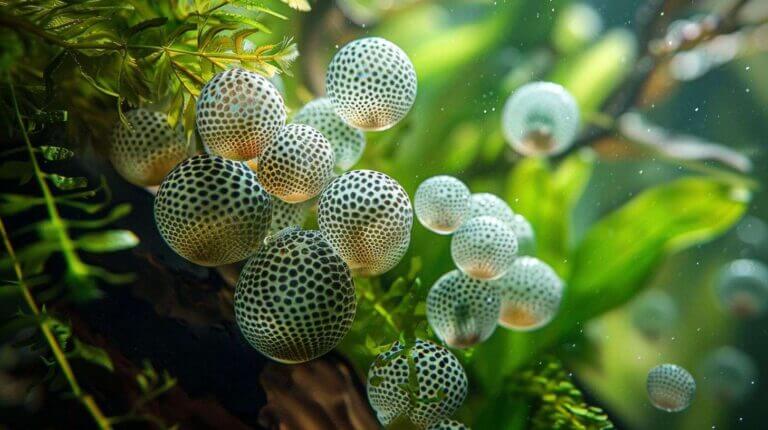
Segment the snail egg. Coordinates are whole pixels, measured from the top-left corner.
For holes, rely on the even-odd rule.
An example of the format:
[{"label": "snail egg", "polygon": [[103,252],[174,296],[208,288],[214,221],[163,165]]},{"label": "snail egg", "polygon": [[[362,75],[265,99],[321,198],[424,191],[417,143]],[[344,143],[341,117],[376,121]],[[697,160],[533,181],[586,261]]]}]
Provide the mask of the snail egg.
[{"label": "snail egg", "polygon": [[247,341],[261,353],[277,361],[288,363],[304,362],[320,356],[328,352],[338,344],[350,329],[356,310],[355,288],[347,266],[318,231],[306,231],[298,229],[286,229],[265,245],[245,264],[235,288],[235,312],[237,324]]},{"label": "snail egg", "polygon": [[426,302],[426,309],[427,319],[435,334],[450,347],[461,348],[467,348],[484,341],[492,334],[496,327],[499,318],[501,301],[499,291],[496,282],[482,281],[471,278],[458,270],[454,270],[440,277],[429,291]]},{"label": "snail egg", "polygon": [[118,173],[129,182],[139,186],[151,186],[158,185],[166,175],[180,162],[187,156],[187,148],[183,134],[180,130],[173,130],[168,123],[168,118],[165,113],[139,108],[126,113],[125,117],[130,127],[119,120],[113,130],[111,144],[109,148],[109,159]]},{"label": "snail egg", "polygon": [[420,184],[414,196],[414,207],[416,215],[422,225],[434,232],[441,234],[449,234],[456,230],[464,220],[469,210],[470,192],[466,185],[461,181],[451,176],[442,175],[429,178]]},{"label": "snail egg", "polygon": [[323,135],[311,126],[300,124],[288,124],[280,130],[275,139],[266,145],[258,159],[259,180],[266,191],[278,198],[289,203],[303,202],[319,194],[331,178],[333,174],[334,157],[332,148]]},{"label": "snail egg", "polygon": [[759,261],[747,259],[740,259],[727,264],[721,271],[718,279],[717,292],[718,297],[724,308],[731,312],[734,316],[745,318],[753,318],[764,314],[768,306],[768,266]]},{"label": "snail egg", "polygon": [[[458,360],[447,349],[430,342],[418,339],[409,350],[405,350],[400,342],[396,342],[389,350],[379,355],[369,369],[367,383],[367,389],[369,401],[381,423],[386,426],[400,416],[406,416],[415,424],[423,428],[439,422],[452,415],[463,402],[467,394],[468,382],[465,372]],[[408,363],[408,357],[412,358],[418,388],[413,399],[403,387],[409,385],[410,370]]]},{"label": "snail egg", "polygon": [[562,152],[572,144],[579,127],[579,112],[577,103],[571,94],[563,87],[557,84],[549,82],[537,82],[524,85],[515,91],[506,102],[502,115],[502,129],[506,139],[514,149],[521,154],[529,156],[534,155],[554,155]]},{"label": "snail egg", "polygon": [[549,323],[558,312],[563,293],[563,282],[549,265],[534,257],[519,257],[513,262],[508,271],[498,282],[502,300],[501,311],[499,323],[507,328],[522,331],[535,330]]},{"label": "snail egg", "polygon": [[535,244],[535,233],[532,226],[526,218],[519,214],[515,214],[513,217],[511,227],[517,236],[518,242],[518,255],[531,255],[535,254],[536,245]]},{"label": "snail egg", "polygon": [[340,171],[346,171],[359,161],[365,149],[365,137],[363,132],[350,126],[337,115],[330,100],[326,98],[318,98],[308,103],[298,111],[293,120],[294,123],[309,125],[318,130],[328,141],[333,148],[335,160],[335,167]]},{"label": "snail egg", "polygon": [[393,126],[407,114],[414,102],[417,90],[417,78],[413,65],[405,53],[395,44],[379,37],[369,37],[353,41],[341,48],[334,56],[329,66],[326,77],[326,85],[327,93],[336,113],[346,122],[356,128],[364,130],[384,130]]},{"label": "snail egg", "polygon": [[505,201],[495,195],[488,193],[475,193],[470,196],[469,212],[466,218],[467,220],[481,216],[490,216],[498,219],[511,227],[516,223],[513,211]]},{"label": "snail egg", "polygon": [[219,156],[197,155],[182,162],[163,180],[154,201],[154,214],[156,223],[163,238],[173,250],[186,259],[203,266],[213,266],[231,263],[243,260],[256,252],[266,235],[271,219],[272,206],[270,197],[257,182],[255,173],[243,163],[227,160]]},{"label": "snail egg", "polygon": [[355,274],[362,276],[378,275],[389,270],[397,264],[408,249],[413,218],[412,208],[406,192],[394,179],[382,173],[369,170],[354,170],[346,173],[333,180],[321,194],[318,209],[318,220],[319,228]]},{"label": "snail egg", "polygon": [[692,401],[696,388],[696,384],[694,379],[690,373],[682,367],[672,364],[662,364],[651,369],[647,377],[647,390],[651,403],[657,408],[669,412],[678,412],[687,408]]},{"label": "snail egg", "polygon": [[272,141],[285,123],[286,113],[282,97],[273,84],[266,78],[258,74],[238,68],[234,68],[216,74],[202,89],[196,105],[196,120],[198,131],[205,146],[213,153],[232,160],[245,161],[258,157],[266,144]]},{"label": "snail egg", "polygon": [[312,200],[299,203],[287,203],[279,199],[272,198],[272,218],[269,229],[269,234],[273,235],[289,227],[302,227],[306,219],[311,206]]},{"label": "snail egg", "polygon": [[463,224],[454,234],[451,241],[451,254],[454,262],[460,270],[475,279],[486,280],[498,279],[506,273],[515,259],[518,247],[517,241],[514,231],[506,224],[496,218],[488,216],[479,216],[471,219]]},{"label": "snail egg", "polygon": [[728,346],[717,349],[706,358],[703,367],[704,380],[703,384],[706,390],[717,399],[726,403],[736,403],[744,399],[751,393],[755,386],[755,381],[758,375],[757,366],[751,357],[738,349]]},{"label": "snail egg", "polygon": [[656,340],[671,330],[677,322],[679,315],[677,306],[673,299],[666,292],[655,290],[649,292],[638,299],[631,307],[631,316],[633,325],[642,335],[651,340]]},{"label": "snail egg", "polygon": [[464,424],[454,420],[447,419],[431,425],[426,430],[470,430],[470,428]]}]

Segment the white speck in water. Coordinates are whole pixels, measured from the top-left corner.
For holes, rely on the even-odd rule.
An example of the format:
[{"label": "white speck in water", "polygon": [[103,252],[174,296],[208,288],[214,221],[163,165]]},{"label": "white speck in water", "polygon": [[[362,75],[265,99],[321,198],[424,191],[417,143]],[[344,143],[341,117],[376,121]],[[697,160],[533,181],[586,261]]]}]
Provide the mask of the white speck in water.
[{"label": "white speck in water", "polygon": [[749,71],[751,67],[750,66],[746,66],[745,69],[745,70]]},{"label": "white speck in water", "polygon": [[641,176],[644,172],[642,169],[638,171],[638,172]]},{"label": "white speck in water", "polygon": [[699,110],[699,107],[697,107],[693,110],[696,112],[700,111]]}]

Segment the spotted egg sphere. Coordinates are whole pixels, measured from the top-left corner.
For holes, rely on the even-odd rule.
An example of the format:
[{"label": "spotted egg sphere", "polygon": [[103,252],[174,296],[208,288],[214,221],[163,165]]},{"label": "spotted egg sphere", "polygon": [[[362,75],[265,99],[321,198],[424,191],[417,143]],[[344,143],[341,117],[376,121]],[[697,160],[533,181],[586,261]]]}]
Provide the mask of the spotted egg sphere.
[{"label": "spotted egg sphere", "polygon": [[579,127],[579,111],[577,103],[571,94],[564,88],[557,84],[549,82],[533,82],[525,85],[516,90],[507,100],[502,113],[502,129],[506,139],[515,150],[524,155],[554,155],[562,152],[572,144]]},{"label": "spotted egg sphere", "polygon": [[633,326],[646,338],[653,341],[658,339],[667,334],[674,328],[679,318],[678,306],[670,295],[663,291],[657,290],[653,290],[641,296],[631,305],[630,310],[631,318]]},{"label": "spotted egg sphere", "polygon": [[403,188],[393,179],[385,174],[369,170],[356,170],[345,173],[333,180],[323,192],[320,197],[317,216],[320,229],[356,275],[365,276],[377,275],[388,271],[400,261],[409,246],[413,215],[409,198]]},{"label": "spotted egg sphere", "polygon": [[356,128],[364,130],[385,130],[399,122],[409,111],[415,100],[417,89],[417,77],[412,63],[405,53],[395,44],[379,37],[369,37],[353,41],[341,48],[332,59],[326,75],[326,91],[335,111],[344,121]]},{"label": "spotted egg sphere", "polygon": [[335,160],[335,166],[338,171],[346,171],[359,161],[365,149],[365,137],[362,131],[352,127],[342,120],[336,113],[329,98],[318,98],[308,103],[298,111],[293,119],[293,123],[305,124],[315,128],[325,137],[333,148]]},{"label": "spotted egg sphere", "polygon": [[197,155],[182,162],[163,180],[154,201],[154,215],[157,226],[163,238],[173,250],[183,257],[195,263],[206,266],[222,265],[243,260],[255,253],[261,244],[270,226],[272,208],[271,199],[258,182],[255,173],[243,163],[209,155]]},{"label": "spotted egg sphere", "polygon": [[[381,423],[387,425],[399,417],[406,416],[415,424],[423,428],[439,422],[453,414],[463,402],[467,394],[468,382],[465,372],[458,360],[446,349],[431,342],[417,339],[413,345],[406,350],[400,342],[395,342],[389,350],[379,355],[369,369],[367,383],[367,389],[369,401]],[[418,388],[409,394],[404,387],[409,386],[409,376],[411,371],[415,372],[415,378]],[[409,357],[413,360],[413,368],[408,365]]]},{"label": "spotted egg sphere", "polygon": [[673,364],[661,364],[651,369],[648,374],[647,379],[647,390],[651,403],[658,409],[668,412],[678,412],[687,408],[692,401],[696,388],[696,384],[694,378],[688,371],[681,367]]},{"label": "spotted egg sphere", "polygon": [[164,113],[140,108],[125,113],[126,124],[119,120],[114,128],[108,154],[110,161],[118,173],[129,182],[139,186],[151,186],[158,185],[166,175],[180,162],[187,157],[187,146],[181,130],[174,130],[168,123],[168,116]]},{"label": "spotted egg sphere", "polygon": [[198,131],[204,144],[214,153],[232,160],[245,161],[258,157],[264,146],[273,140],[285,123],[286,112],[282,96],[271,82],[261,75],[238,68],[232,68],[217,74],[203,87],[196,103],[196,120]]},{"label": "spotted egg sphere", "polygon": [[735,316],[743,318],[753,318],[764,314],[768,308],[768,266],[758,260],[740,259],[730,262],[721,269],[716,286],[717,295],[723,307]]},{"label": "spotted egg sphere", "polygon": [[244,265],[235,289],[235,314],[237,323],[246,340],[261,353],[277,361],[288,363],[304,362],[320,356],[328,352],[338,344],[350,329],[356,310],[355,289],[351,275],[346,265],[319,231],[309,231],[296,228],[285,230],[269,241]]},{"label": "spotted egg sphere", "polygon": [[758,368],[754,360],[744,352],[731,346],[724,346],[714,351],[707,356],[702,367],[702,372],[704,376],[702,385],[705,391],[720,401],[728,404],[737,403],[747,398],[752,392],[755,387],[758,375]]},{"label": "spotted egg sphere", "polygon": [[299,203],[288,203],[276,198],[272,198],[272,218],[269,229],[269,234],[274,235],[286,228],[293,227],[302,227],[308,215],[311,205],[314,200],[311,200]]},{"label": "spotted egg sphere", "polygon": [[549,265],[534,257],[524,256],[514,260],[506,274],[498,281],[502,302],[499,323],[506,328],[521,331],[528,331],[537,329],[549,323],[558,312],[563,293],[563,282]]},{"label": "spotted egg sphere", "polygon": [[461,181],[454,177],[445,175],[439,175],[427,179],[420,184],[416,191],[414,198],[414,207],[416,215],[423,226],[432,231],[441,234],[449,234],[456,230],[464,220],[468,213],[470,200],[470,192],[467,186]]},{"label": "spotted egg sphere", "polygon": [[515,220],[514,213],[507,203],[497,196],[490,193],[475,193],[470,196],[469,212],[466,217],[467,220],[481,216],[490,216],[498,219],[514,229]]},{"label": "spotted egg sphere", "polygon": [[509,226],[496,218],[488,216],[479,216],[471,219],[463,223],[459,229],[453,234],[450,247],[453,260],[458,268],[472,278],[483,280],[490,280],[497,279],[505,274],[516,257],[518,246],[516,235]]},{"label": "spotted egg sphere", "polygon": [[300,124],[288,124],[280,130],[275,139],[266,145],[258,159],[258,169],[260,182],[269,193],[278,198],[289,203],[303,202],[318,195],[332,178],[334,162],[333,150],[328,142],[322,134],[311,126]]},{"label": "spotted egg sphere", "polygon": [[447,419],[433,424],[429,426],[426,430],[471,430],[469,427],[462,423],[454,420]]},{"label": "spotted egg sphere", "polygon": [[520,214],[514,214],[511,225],[510,225],[517,237],[518,241],[518,255],[534,255],[536,249],[534,229],[528,220]]},{"label": "spotted egg sphere", "polygon": [[457,269],[447,273],[437,280],[429,291],[426,302],[426,311],[427,319],[434,332],[446,345],[456,348],[468,348],[484,341],[491,336],[497,325],[500,313],[501,299],[497,283],[493,281],[484,281],[471,278]]}]

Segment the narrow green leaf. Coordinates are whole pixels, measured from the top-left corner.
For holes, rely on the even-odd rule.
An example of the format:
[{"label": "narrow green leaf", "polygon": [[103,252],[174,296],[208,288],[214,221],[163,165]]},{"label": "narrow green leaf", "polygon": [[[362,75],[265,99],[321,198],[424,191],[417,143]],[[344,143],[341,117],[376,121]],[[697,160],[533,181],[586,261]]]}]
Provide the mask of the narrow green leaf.
[{"label": "narrow green leaf", "polygon": [[84,234],[75,241],[77,246],[81,249],[88,252],[99,253],[110,252],[129,249],[135,246],[139,243],[138,237],[132,232],[128,230],[112,230],[101,232]]},{"label": "narrow green leaf", "polygon": [[101,348],[88,344],[80,340],[76,337],[73,337],[73,347],[72,351],[68,352],[66,356],[73,358],[78,358],[100,366],[105,368],[111,372],[114,370],[113,363],[108,353]]},{"label": "narrow green leaf", "polygon": [[158,27],[165,25],[169,20],[165,17],[158,17],[150,19],[141,22],[133,26],[126,30],[125,35],[126,38],[129,38],[136,34],[148,29]]},{"label": "narrow green leaf", "polygon": [[127,203],[123,203],[114,207],[109,214],[102,218],[94,220],[68,220],[67,223],[70,227],[88,229],[94,229],[103,227],[127,215],[131,212],[131,205]]},{"label": "narrow green leaf", "polygon": [[52,161],[59,161],[68,159],[74,156],[74,152],[66,148],[57,146],[44,146],[39,146],[39,151],[45,160]]},{"label": "narrow green leaf", "polygon": [[63,190],[70,190],[79,189],[87,187],[88,182],[87,178],[83,177],[69,177],[63,176],[56,174],[47,174],[46,176],[56,188]]}]

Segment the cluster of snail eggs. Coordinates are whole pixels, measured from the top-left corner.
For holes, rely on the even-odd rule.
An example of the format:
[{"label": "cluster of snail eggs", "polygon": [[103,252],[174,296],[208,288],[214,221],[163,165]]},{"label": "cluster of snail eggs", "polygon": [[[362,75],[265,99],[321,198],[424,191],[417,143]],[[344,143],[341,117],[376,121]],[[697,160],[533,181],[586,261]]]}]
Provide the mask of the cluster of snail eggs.
[{"label": "cluster of snail eggs", "polygon": [[720,401],[727,404],[736,403],[744,399],[752,392],[758,373],[757,366],[752,358],[742,351],[730,346],[723,346],[709,354],[706,358],[702,367],[704,377],[703,384],[706,391]]},{"label": "cluster of snail eggs", "polygon": [[515,91],[506,102],[502,114],[502,129],[505,137],[511,146],[518,152],[524,155],[553,155],[563,152],[572,144],[579,127],[579,111],[577,103],[571,94],[564,88],[557,84],[549,82],[535,82],[524,85]]},{"label": "cluster of snail eggs", "polygon": [[456,348],[468,348],[484,341],[491,336],[496,327],[500,312],[501,301],[499,291],[495,282],[484,281],[471,278],[458,270],[454,270],[440,277],[429,291],[426,302],[426,309],[427,319],[434,332],[446,345]]},{"label": "cluster of snail eggs", "polygon": [[451,176],[439,175],[430,178],[422,182],[417,189],[414,198],[414,207],[416,215],[422,225],[434,232],[440,234],[449,234],[458,229],[468,214],[470,199],[470,192],[467,186],[461,181]]},{"label": "cluster of snail eggs", "polygon": [[426,430],[470,430],[470,428],[464,424],[460,422],[453,420],[447,419],[436,423],[429,426]]},{"label": "cluster of snail eggs", "polygon": [[516,257],[518,247],[516,235],[508,225],[496,218],[489,216],[480,216],[467,220],[454,234],[450,244],[452,258],[458,268],[471,277],[483,280],[489,280],[498,279],[506,273]]},{"label": "cluster of snail eggs", "polygon": [[740,259],[729,263],[721,270],[717,285],[717,295],[724,308],[737,317],[746,318],[753,318],[764,314],[768,308],[768,266],[758,260]]},{"label": "cluster of snail eggs", "polygon": [[356,128],[364,130],[383,130],[392,127],[406,115],[414,103],[417,90],[417,77],[412,63],[405,53],[395,44],[379,37],[369,37],[352,41],[340,49],[333,58],[328,68],[326,76],[326,91],[335,111],[345,122]]},{"label": "cluster of snail eggs", "polygon": [[520,331],[528,331],[537,329],[549,323],[558,312],[563,293],[563,282],[549,265],[534,257],[518,257],[512,264],[506,274],[498,281],[501,298],[501,311],[499,319],[499,323],[507,328]]},{"label": "cluster of snail eggs", "polygon": [[696,388],[696,384],[692,375],[686,369],[674,364],[661,364],[651,369],[647,376],[647,390],[650,401],[658,409],[669,412],[678,412],[687,408],[692,403]]},{"label": "cluster of snail eggs", "polygon": [[346,171],[356,164],[363,154],[365,147],[365,137],[362,131],[349,125],[336,114],[330,99],[323,97],[309,102],[297,112],[293,119],[294,123],[308,125],[315,128],[327,139],[334,151],[336,169],[340,171]]},{"label": "cluster of snail eggs", "polygon": [[318,131],[310,126],[301,124],[289,124],[281,128],[274,140],[266,144],[258,160],[259,179],[263,187],[272,195],[288,203],[296,203],[305,201],[318,195],[323,189],[333,175],[334,157],[332,148],[323,135]]},{"label": "cluster of snail eggs", "polygon": [[249,343],[264,355],[281,362],[294,363],[307,361],[327,353],[337,345],[350,329],[356,310],[355,288],[349,269],[320,232],[297,229],[284,230],[266,244],[246,264],[235,287],[235,313],[238,326]]},{"label": "cluster of snail eggs", "polygon": [[180,162],[187,156],[187,147],[182,131],[171,128],[165,113],[139,108],[125,113],[126,124],[122,122],[118,122],[113,130],[112,138],[109,150],[109,159],[119,174],[129,182],[139,186],[151,186],[158,185],[166,175]]},{"label": "cluster of snail eggs", "polygon": [[407,250],[410,240],[413,215],[410,201],[404,189],[393,179],[385,174],[369,170],[356,170],[345,173],[333,180],[321,194],[318,207],[318,225],[329,241],[354,273],[361,276],[371,276],[380,274],[389,270],[399,262]]},{"label": "cluster of snail eggs", "polygon": [[[452,415],[463,402],[467,394],[468,382],[467,377],[459,361],[447,349],[430,342],[418,339],[407,349],[399,342],[394,343],[389,350],[379,355],[368,370],[367,387],[369,401],[381,423],[387,425],[399,417],[406,416],[415,424],[423,428],[440,422]],[[417,387],[414,392],[408,392],[406,387],[410,386],[411,372],[415,372]],[[413,366],[409,366],[409,357],[413,362]]]},{"label": "cluster of snail eggs", "polygon": [[639,298],[631,307],[631,319],[634,327],[644,336],[650,340],[657,340],[664,334],[670,331],[679,318],[679,314],[677,306],[673,299],[666,293],[662,291],[654,290]]},{"label": "cluster of snail eggs", "polygon": [[307,218],[311,204],[314,200],[311,200],[299,203],[288,203],[276,198],[272,198],[272,218],[268,232],[271,236],[288,227],[302,227]]},{"label": "cluster of snail eggs", "polygon": [[258,157],[265,146],[273,140],[285,123],[286,112],[282,96],[272,83],[266,78],[256,73],[237,68],[233,68],[216,74],[203,88],[197,101],[196,110],[197,129],[203,142],[213,153],[232,160],[245,161]]},{"label": "cluster of snail eggs", "polygon": [[198,155],[187,159],[177,165],[163,181],[154,200],[154,214],[157,226],[163,238],[176,253],[195,263],[206,266],[222,265],[243,260],[256,252],[266,235],[271,222],[272,206],[271,198],[258,183],[255,173],[242,163],[210,155]]}]

